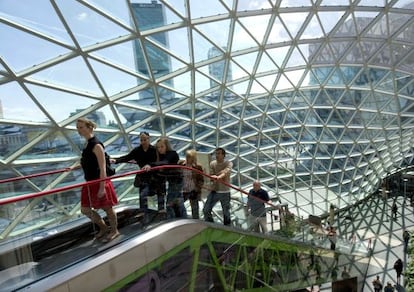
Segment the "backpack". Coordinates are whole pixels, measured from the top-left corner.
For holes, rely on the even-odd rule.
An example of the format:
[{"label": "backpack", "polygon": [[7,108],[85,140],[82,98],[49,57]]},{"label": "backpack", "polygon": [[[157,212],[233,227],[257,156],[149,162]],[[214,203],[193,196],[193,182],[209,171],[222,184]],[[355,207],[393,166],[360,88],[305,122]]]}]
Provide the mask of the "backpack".
[{"label": "backpack", "polygon": [[110,160],[110,156],[105,152],[106,171],[106,175],[108,176],[112,176],[115,175],[116,172],[114,167],[111,166]]}]

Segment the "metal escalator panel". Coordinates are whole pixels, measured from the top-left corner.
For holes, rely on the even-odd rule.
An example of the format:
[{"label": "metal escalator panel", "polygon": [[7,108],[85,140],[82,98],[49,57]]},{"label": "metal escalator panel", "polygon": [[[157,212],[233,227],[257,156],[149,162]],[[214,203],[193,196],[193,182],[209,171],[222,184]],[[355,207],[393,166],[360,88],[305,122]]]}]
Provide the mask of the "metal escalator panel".
[{"label": "metal escalator panel", "polygon": [[357,277],[359,281],[367,267],[363,257],[337,254],[331,250],[321,249],[280,238],[272,237],[196,220],[180,220],[165,223],[121,243],[103,253],[70,267],[25,288],[34,291],[73,291],[82,289],[82,291],[209,291],[213,290],[218,291],[252,291],[265,288],[269,291],[293,291],[305,288],[316,283],[329,283],[340,278],[340,267],[345,266],[351,261],[359,263],[357,274],[350,273],[349,277]]}]

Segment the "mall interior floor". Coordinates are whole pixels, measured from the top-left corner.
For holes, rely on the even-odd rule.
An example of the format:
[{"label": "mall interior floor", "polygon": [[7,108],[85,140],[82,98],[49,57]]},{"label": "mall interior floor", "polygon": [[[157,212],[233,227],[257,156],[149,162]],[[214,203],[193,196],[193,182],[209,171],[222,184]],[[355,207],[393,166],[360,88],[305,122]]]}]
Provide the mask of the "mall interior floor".
[{"label": "mall interior floor", "polygon": [[[414,209],[410,204],[410,200],[403,197],[405,196],[397,196],[384,199],[380,196],[375,196],[365,202],[353,207],[346,211],[341,212],[336,216],[339,234],[348,238],[356,237],[356,241],[362,242],[367,245],[370,238],[372,251],[369,260],[369,265],[365,277],[365,285],[358,291],[374,291],[372,281],[379,275],[384,287],[389,281],[396,291],[409,291],[404,288],[404,276],[401,277],[401,285],[397,286],[396,272],[393,267],[395,261],[400,257],[403,261],[405,270],[409,257],[404,251],[403,231],[406,229],[414,236]],[[395,219],[391,214],[391,206],[396,203],[398,210]]]}]

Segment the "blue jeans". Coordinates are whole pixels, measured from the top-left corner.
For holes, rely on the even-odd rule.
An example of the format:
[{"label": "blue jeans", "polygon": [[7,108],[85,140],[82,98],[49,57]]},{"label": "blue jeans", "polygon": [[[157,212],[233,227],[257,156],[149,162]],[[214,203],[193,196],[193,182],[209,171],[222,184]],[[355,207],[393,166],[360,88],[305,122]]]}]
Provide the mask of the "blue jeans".
[{"label": "blue jeans", "polygon": [[204,217],[206,221],[210,222],[214,222],[212,215],[212,210],[215,205],[218,201],[220,201],[223,211],[223,221],[224,225],[230,225],[231,223],[230,210],[230,192],[226,193],[218,193],[214,191],[212,191],[208,196],[203,209]]},{"label": "blue jeans", "polygon": [[138,206],[146,212],[148,209],[148,204],[147,197],[151,195],[150,192],[150,184],[148,183],[141,183],[141,185],[139,187],[139,202],[140,206]]},{"label": "blue jeans", "polygon": [[182,190],[182,181],[178,180],[174,180],[169,182],[168,186],[167,199],[166,206],[167,204],[166,212],[167,210],[167,217],[168,219],[175,218],[187,218],[187,213],[184,204],[184,200]]}]

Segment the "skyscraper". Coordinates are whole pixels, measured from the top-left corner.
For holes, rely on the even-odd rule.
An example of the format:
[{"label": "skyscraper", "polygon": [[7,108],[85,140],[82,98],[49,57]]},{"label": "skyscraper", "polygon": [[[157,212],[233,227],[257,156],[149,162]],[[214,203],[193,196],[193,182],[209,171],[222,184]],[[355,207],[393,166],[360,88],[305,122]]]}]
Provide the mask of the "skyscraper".
[{"label": "skyscraper", "polygon": [[[221,81],[223,80],[223,76],[225,73],[225,60],[221,60],[221,61],[216,62],[209,65],[209,72],[210,76],[214,77],[216,80]],[[208,52],[208,58],[210,59],[218,56],[222,54],[222,51],[215,47],[211,47]],[[226,76],[226,80],[228,83],[228,81],[232,80],[232,71],[231,64],[229,64],[229,65]],[[214,80],[210,80],[210,87],[214,87],[218,85],[217,84]],[[222,48],[225,52],[227,49],[226,47],[222,47]],[[230,92],[226,91],[226,95],[232,94]],[[216,93],[212,95],[217,95],[221,92],[216,92]]]},{"label": "skyscraper", "polygon": [[[155,47],[149,43],[144,43],[145,49],[148,56],[149,66],[146,65],[143,49],[137,40],[134,42],[135,46],[135,57],[136,67],[139,72],[148,76],[150,69],[156,76],[162,75],[171,71],[171,64],[169,55]],[[154,0],[150,3],[132,3],[133,15],[135,17],[138,26],[141,31],[158,27],[165,25],[165,14],[164,7]],[[150,36],[152,39],[166,48],[169,47],[168,35],[165,33],[161,33]]]},{"label": "skyscraper", "polygon": [[[172,71],[171,60],[171,56],[159,48],[162,47],[169,50],[169,45],[168,34],[164,32],[160,32],[151,35],[141,41],[137,38],[133,42],[135,66],[137,72],[148,78],[154,78],[156,84],[156,79],[169,73]],[[164,26],[166,22],[165,6],[156,2],[158,1],[153,0],[149,3],[131,3],[132,11],[132,17],[131,22],[137,26],[137,30],[141,31]],[[163,87],[155,86],[139,91],[137,99],[129,101],[140,106],[151,107],[157,106],[157,104],[161,104],[165,101],[174,98],[174,92],[168,90]],[[123,107],[119,109],[124,118],[131,124],[142,120],[148,118],[148,113],[131,108]],[[152,122],[145,127],[148,129],[160,127],[156,123]],[[174,86],[173,80],[167,80],[162,83],[173,88]],[[140,78],[136,83],[140,84],[143,82]]]}]

